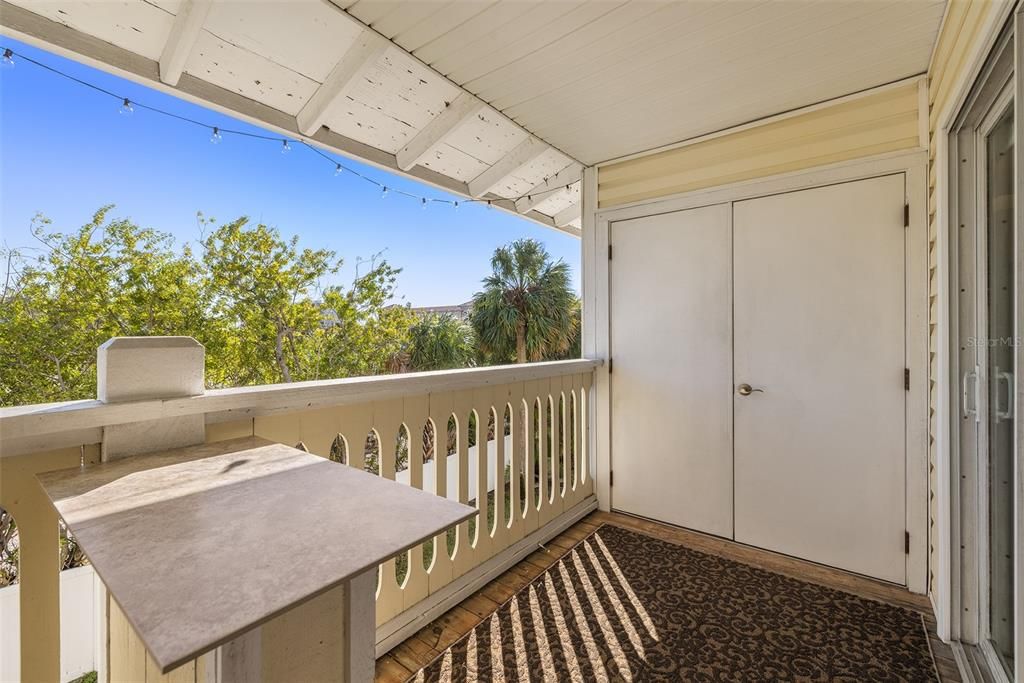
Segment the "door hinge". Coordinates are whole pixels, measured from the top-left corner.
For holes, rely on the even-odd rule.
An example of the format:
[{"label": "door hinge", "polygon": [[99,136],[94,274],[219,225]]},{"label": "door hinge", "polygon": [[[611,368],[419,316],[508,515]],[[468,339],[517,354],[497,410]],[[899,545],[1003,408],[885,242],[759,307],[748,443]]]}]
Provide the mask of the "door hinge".
[{"label": "door hinge", "polygon": [[612,260],[612,256],[613,252],[611,243],[608,246],[608,261]]},{"label": "door hinge", "polygon": [[905,554],[910,554],[910,535],[909,531],[905,531]]},{"label": "door hinge", "polygon": [[910,219],[910,210],[909,203],[905,203],[904,208],[904,216],[903,214],[904,224],[903,222],[904,227],[909,227]]},{"label": "door hinge", "polygon": [[911,387],[910,382],[910,369],[905,367],[904,372],[904,387],[906,391],[909,391]]},{"label": "door hinge", "polygon": [[613,486],[614,480],[613,471],[609,471],[609,487]]}]

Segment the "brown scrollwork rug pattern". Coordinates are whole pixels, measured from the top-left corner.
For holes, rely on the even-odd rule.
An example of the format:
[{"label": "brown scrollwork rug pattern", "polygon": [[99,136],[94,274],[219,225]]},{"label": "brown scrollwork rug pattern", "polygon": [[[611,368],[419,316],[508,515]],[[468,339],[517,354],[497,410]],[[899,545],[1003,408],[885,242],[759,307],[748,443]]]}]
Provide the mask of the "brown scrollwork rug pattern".
[{"label": "brown scrollwork rug pattern", "polygon": [[920,614],[696,551],[612,525],[604,525],[409,680],[469,683],[476,681],[708,681],[745,683],[753,681],[937,681]]}]

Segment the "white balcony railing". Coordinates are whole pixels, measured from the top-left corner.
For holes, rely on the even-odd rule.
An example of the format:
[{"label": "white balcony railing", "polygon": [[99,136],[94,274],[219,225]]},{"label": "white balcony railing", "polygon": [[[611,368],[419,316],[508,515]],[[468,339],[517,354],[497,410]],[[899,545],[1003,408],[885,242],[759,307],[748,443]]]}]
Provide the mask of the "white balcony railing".
[{"label": "white balcony railing", "polygon": [[[20,531],[21,669],[23,679],[55,679],[60,649],[59,579],[57,562],[58,520],[34,478],[35,473],[99,461],[111,427],[203,414],[207,442],[252,435],[294,446],[359,467],[366,467],[365,449],[371,445],[378,476],[394,479],[475,505],[482,511],[476,518],[380,567],[377,594],[378,652],[388,649],[432,617],[534,548],[536,543],[595,506],[588,446],[589,394],[597,361],[577,360],[533,364],[213,390],[196,396],[111,403],[91,400],[0,409],[0,505],[12,513]],[[145,657],[129,629],[123,647],[111,636],[126,631],[115,605],[102,628],[110,632],[110,669],[133,666],[125,658]]]}]

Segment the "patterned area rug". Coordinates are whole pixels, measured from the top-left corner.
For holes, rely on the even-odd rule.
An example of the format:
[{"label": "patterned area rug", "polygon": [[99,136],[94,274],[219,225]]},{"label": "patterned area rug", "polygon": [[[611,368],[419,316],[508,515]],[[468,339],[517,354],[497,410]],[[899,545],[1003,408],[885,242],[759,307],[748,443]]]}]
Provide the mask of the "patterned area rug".
[{"label": "patterned area rug", "polygon": [[411,679],[415,681],[706,681],[746,683],[752,681],[937,681],[921,617],[916,613],[699,552],[612,525],[604,525]]}]

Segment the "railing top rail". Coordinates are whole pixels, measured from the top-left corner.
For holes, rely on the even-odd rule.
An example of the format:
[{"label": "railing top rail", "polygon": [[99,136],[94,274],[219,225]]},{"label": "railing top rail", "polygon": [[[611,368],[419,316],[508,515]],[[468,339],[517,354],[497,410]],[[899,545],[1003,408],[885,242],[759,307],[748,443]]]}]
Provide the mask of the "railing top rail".
[{"label": "railing top rail", "polygon": [[96,400],[84,400],[0,408],[0,456],[10,454],[5,444],[31,438],[37,439],[48,434],[95,429],[114,424],[122,424],[176,416],[205,413],[209,423],[268,414],[397,398],[409,396],[494,386],[587,372],[601,365],[602,360],[578,359],[500,366],[253,386],[210,390],[201,395],[182,398],[106,403]]}]

